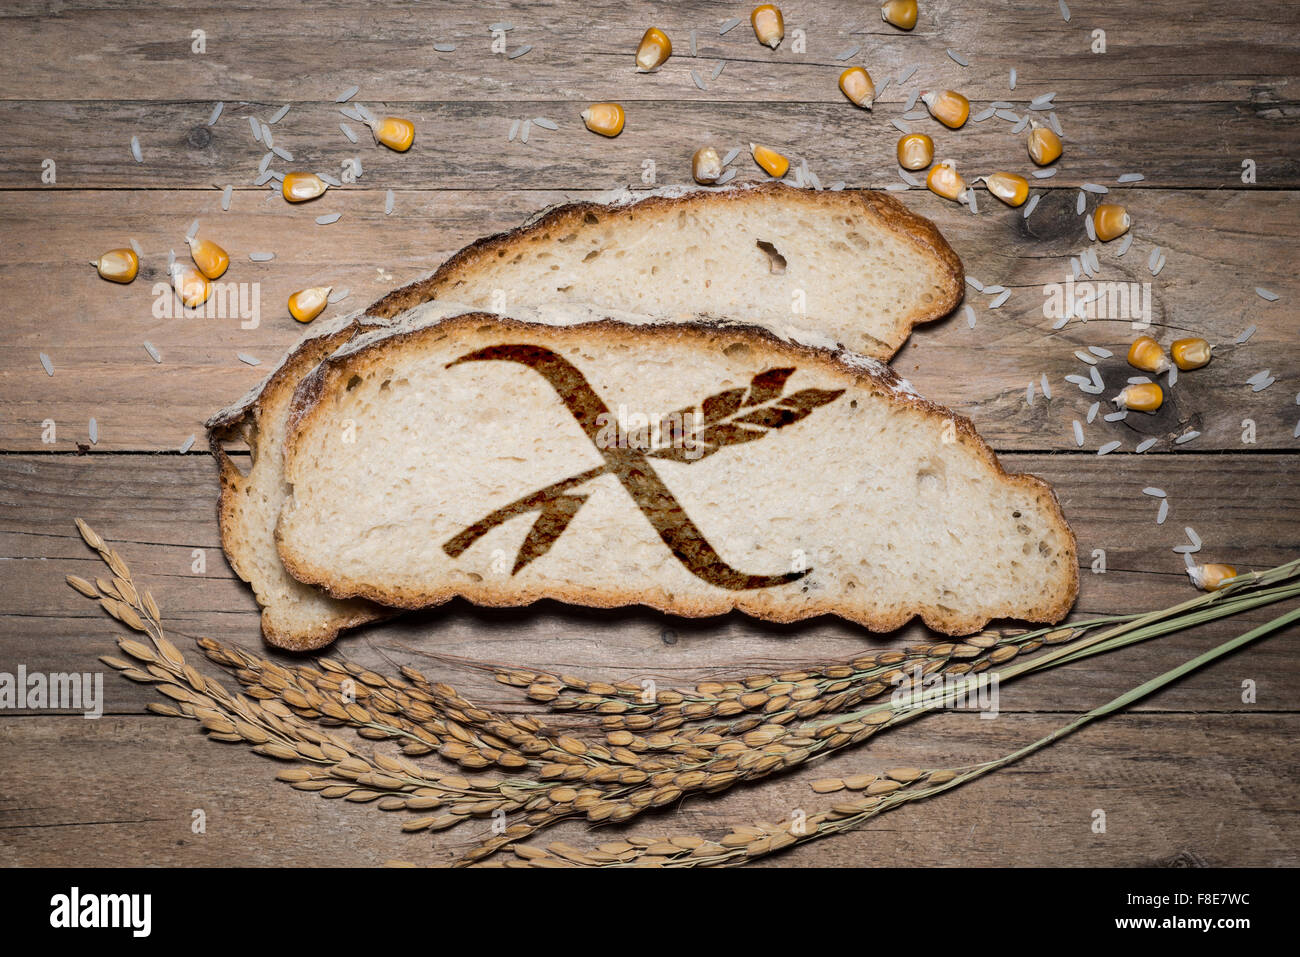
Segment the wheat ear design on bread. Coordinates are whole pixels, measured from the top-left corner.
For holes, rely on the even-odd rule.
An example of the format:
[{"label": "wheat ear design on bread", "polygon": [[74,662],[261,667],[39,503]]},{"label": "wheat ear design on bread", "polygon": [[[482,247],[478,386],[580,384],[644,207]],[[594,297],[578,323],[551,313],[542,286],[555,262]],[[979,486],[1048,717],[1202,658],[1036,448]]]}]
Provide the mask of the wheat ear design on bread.
[{"label": "wheat ear design on bread", "polygon": [[544,598],[597,607],[643,604],[678,615],[705,616],[736,609],[761,619],[784,622],[832,613],[875,630],[892,630],[914,617],[950,635],[970,633],[994,618],[1057,622],[1078,593],[1075,543],[1050,486],[1029,475],[1008,475],[968,421],[913,394],[892,372],[872,361],[785,343],[756,328],[713,329],[694,324],[642,328],[608,320],[555,326],[474,314],[428,322],[416,313],[389,330],[364,334],[320,363],[294,393],[283,465],[290,490],[276,532],[280,558],[291,575],[340,599],[362,598],[401,609],[434,606],[460,595],[482,605],[518,606]]},{"label": "wheat ear design on bread", "polygon": [[[223,547],[236,573],[249,582],[262,609],[262,630],[269,643],[297,651],[326,646],[342,630],[389,613],[365,601],[339,602],[287,575],[274,551],[273,532],[285,494],[282,467],[282,444],[290,398],[299,381],[325,356],[358,333],[387,326],[404,310],[434,295],[445,296],[444,283],[480,276],[469,264],[486,255],[496,256],[516,239],[529,247],[529,256],[513,251],[521,277],[568,243],[568,231],[547,240],[545,224],[580,218],[583,227],[599,226],[605,216],[616,241],[646,243],[647,215],[654,214],[650,235],[661,235],[665,211],[673,209],[671,229],[680,236],[684,224],[696,224],[682,249],[692,255],[708,237],[710,273],[687,269],[696,286],[665,291],[664,272],[608,246],[594,257],[584,251],[585,266],[600,260],[625,264],[627,273],[617,277],[623,296],[645,308],[662,301],[682,314],[619,314],[626,321],[648,323],[709,313],[690,301],[692,289],[714,292],[707,308],[715,309],[719,289],[732,298],[759,289],[776,298],[775,333],[827,346],[845,339],[883,358],[893,353],[878,336],[903,340],[910,325],[942,316],[959,301],[963,281],[960,261],[929,221],[914,215],[888,196],[862,191],[814,193],[776,184],[705,191],[674,188],[620,196],[609,203],[584,203],[541,212],[520,229],[473,244],[451,258],[432,278],[394,292],[362,313],[318,324],[259,387],[208,421],[210,443],[219,466],[222,488],[219,510]],[[888,281],[891,297],[867,296],[886,313],[871,319],[855,316],[850,298],[822,295],[825,270],[835,266],[875,290],[884,274],[897,267],[916,271]],[[517,303],[510,313],[553,323],[613,314],[614,309],[586,309],[561,302],[544,303],[536,309]],[[791,324],[792,278],[816,276],[811,305],[831,311],[808,311]],[[784,272],[773,272],[775,261],[744,229],[743,220],[752,217],[778,256],[787,256]],[[230,443],[247,443],[254,461],[246,473],[223,449]],[[840,246],[882,240],[876,254],[849,261]],[[420,305],[422,315],[453,315],[468,309],[442,302]],[[809,223],[835,234],[823,250],[819,240],[809,245]],[[599,300],[601,274],[589,273],[586,295]],[[716,233],[739,223],[741,230],[712,243]],[[797,244],[782,217],[800,223]],[[722,264],[720,250],[734,247],[740,254]],[[492,276],[510,278],[505,265],[492,267]],[[863,328],[860,336],[842,334],[856,326]],[[890,264],[885,249],[902,257]],[[508,283],[516,291],[524,282],[521,278]]]}]

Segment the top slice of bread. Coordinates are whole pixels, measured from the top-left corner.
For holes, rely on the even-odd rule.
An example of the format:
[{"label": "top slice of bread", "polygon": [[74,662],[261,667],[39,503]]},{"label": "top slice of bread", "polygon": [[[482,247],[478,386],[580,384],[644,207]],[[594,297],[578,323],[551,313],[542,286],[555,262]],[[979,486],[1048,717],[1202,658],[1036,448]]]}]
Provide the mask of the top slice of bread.
[{"label": "top slice of bread", "polygon": [[815,191],[769,183],[725,188],[670,188],[642,193],[624,192],[612,203],[580,202],[545,210],[518,228],[479,240],[455,254],[430,277],[389,294],[367,310],[374,317],[391,317],[430,299],[446,299],[497,312],[528,313],[543,321],[557,321],[567,305],[583,302],[624,321],[732,320],[762,327],[778,337],[816,346],[838,347],[886,361],[896,353],[916,325],[946,316],[961,300],[964,278],[959,258],[930,221],[915,214],[885,193],[865,190]]},{"label": "top slice of bread", "polygon": [[403,608],[432,606],[459,595],[485,605],[523,605],[544,597],[601,608],[636,603],[685,616],[713,615],[733,609],[778,622],[832,613],[879,631],[896,628],[914,616],[948,634],[970,633],[996,617],[1055,622],[1066,614],[1077,592],[1076,545],[1050,486],[1029,475],[1008,475],[967,420],[920,398],[879,362],[788,344],[756,328],[711,328],[693,324],[648,328],[607,321],[545,326],[476,313],[429,323],[417,310],[387,330],[363,334],[319,364],[294,394],[283,463],[290,490],[276,532],[280,556],[291,575],[341,598],[364,598]]}]

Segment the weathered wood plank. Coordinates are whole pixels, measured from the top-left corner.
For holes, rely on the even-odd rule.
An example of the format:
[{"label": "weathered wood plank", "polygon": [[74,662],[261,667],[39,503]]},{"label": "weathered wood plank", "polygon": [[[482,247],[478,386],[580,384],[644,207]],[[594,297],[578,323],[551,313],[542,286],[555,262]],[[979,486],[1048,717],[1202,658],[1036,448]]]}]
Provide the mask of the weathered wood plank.
[{"label": "weathered wood plank", "polygon": [[[206,635],[256,649],[260,644],[255,603],[221,558],[214,513],[216,473],[207,456],[32,456],[0,455],[0,493],[6,506],[0,526],[0,583],[7,617],[0,626],[0,666],[12,672],[19,662],[38,672],[98,669],[96,656],[111,652],[121,628],[63,583],[64,574],[103,575],[102,567],[80,540],[71,519],[81,515],[125,555],[139,584],[154,592],[174,635]],[[732,674],[853,657],[869,647],[895,647],[926,638],[919,626],[881,637],[829,618],[782,627],[734,616],[690,621],[633,608],[598,612],[545,603],[533,609],[491,610],[456,604],[359,631],[339,644],[338,653],[386,671],[405,661],[449,681],[486,706],[522,707],[519,696],[463,662],[495,662],[619,679],[650,676],[675,685],[692,684],[723,669]],[[1005,456],[1008,469],[1036,473],[1054,484],[1079,541],[1082,582],[1075,618],[1154,609],[1194,596],[1172,547],[1185,541],[1183,526],[1191,525],[1206,543],[1201,558],[1261,569],[1295,557],[1300,543],[1300,489],[1290,478],[1290,456],[1186,456],[1173,457]],[[1245,629],[1239,621],[1172,636],[1019,683],[1004,690],[1002,707],[1009,710],[1085,710]],[[1234,657],[1227,670],[1197,675],[1149,701],[1158,710],[1300,710],[1300,663],[1285,632]],[[108,674],[105,687],[113,713],[138,713],[155,692]],[[1148,485],[1163,487],[1170,495],[1170,520],[1156,526],[1156,501],[1140,492]],[[1242,706],[1240,684],[1249,677],[1260,686],[1257,704]],[[1093,573],[1094,549],[1105,549],[1106,573]],[[1258,624],[1281,612],[1264,609],[1242,620]],[[204,550],[204,572],[194,573],[195,548]]]},{"label": "weathered wood plank", "polygon": [[[290,151],[294,161],[274,160],[275,170],[316,169],[337,174],[345,158],[361,156],[367,186],[445,189],[580,189],[640,184],[645,160],[654,160],[660,182],[687,181],[691,155],[703,144],[746,149],[736,162],[742,179],[763,176],[746,153],[749,142],[759,141],[805,160],[826,185],[841,180],[860,186],[881,187],[898,182],[895,155],[899,132],[889,121],[901,115],[896,107],[865,115],[846,103],[715,103],[663,98],[629,103],[626,129],[612,141],[586,131],[579,118],[587,100],[527,99],[496,103],[420,100],[391,105],[417,125],[415,146],[398,155],[367,140],[353,146],[338,128],[341,121],[369,137],[362,124],[344,119],[335,102],[302,102],[273,129],[273,143]],[[0,101],[0,121],[10,133],[0,145],[0,188],[40,190],[79,188],[172,188],[253,183],[266,148],[253,139],[247,117],[269,118],[280,101],[230,103],[215,127],[206,126],[212,103],[188,101],[10,101]],[[1058,105],[1066,143],[1059,176],[1038,185],[1058,189],[1086,180],[1111,183],[1121,174],[1141,171],[1150,187],[1241,188],[1241,160],[1255,160],[1260,184],[1272,188],[1300,187],[1300,161],[1291,150],[1300,124],[1300,107],[1285,104],[1189,103],[1172,110],[1167,102],[1078,100]],[[912,128],[932,134],[941,158],[953,159],[969,177],[1001,169],[1029,171],[1024,134],[1011,134],[1012,123],[996,117],[952,132],[925,116],[910,122]],[[554,133],[535,127],[527,144],[507,141],[513,120],[547,116],[561,127]],[[58,163],[57,184],[45,184],[40,177],[47,157]],[[129,146],[132,136],[139,138],[144,162],[135,163]],[[390,107],[373,100],[367,105],[380,116]],[[989,105],[987,100],[972,100],[974,113]]]},{"label": "weathered wood plank", "polygon": [[[1296,866],[1300,854],[1290,808],[1299,779],[1296,763],[1277,760],[1277,745],[1300,732],[1296,715],[1146,715],[1113,717],[981,781],[882,817],[865,830],[822,840],[763,862],[758,866],[1011,865],[1019,866],[1204,864],[1214,866]],[[9,769],[0,801],[0,862],[13,866],[314,866],[377,865],[392,859],[447,865],[487,828],[477,820],[440,834],[401,834],[399,825],[410,816],[297,792],[272,779],[278,766],[243,749],[202,741],[194,724],[165,718],[119,717],[96,721],[45,717],[0,721],[0,750]],[[836,804],[836,795],[814,795],[810,780],[902,765],[940,768],[998,756],[1061,726],[1069,717],[1051,712],[983,721],[970,714],[932,716],[816,766],[713,797],[697,797],[621,828],[565,824],[545,836],[584,847],[626,835],[722,835],[729,824],[786,819],[796,808],[809,812]],[[1097,808],[1106,812],[1106,833],[1094,834],[1091,828]],[[196,808],[206,815],[205,834],[190,830]]]},{"label": "weathered wood plank", "polygon": [[[8,194],[0,235],[8,257],[0,267],[9,346],[0,356],[8,412],[0,421],[0,449],[67,450],[87,441],[88,417],[97,417],[100,450],[175,449],[213,412],[245,392],[304,332],[282,305],[293,290],[322,283],[353,290],[330,314],[362,307],[389,289],[426,274],[449,253],[480,235],[513,226],[541,205],[593,194],[579,191],[402,191],[392,216],[385,217],[382,189],[336,190],[304,210],[258,191],[237,191],[230,213],[221,213],[219,191],[112,191]],[[1300,235],[1299,192],[1116,190],[1134,216],[1135,241],[1122,260],[1112,244],[1099,249],[1103,281],[1147,283],[1154,331],[1166,342],[1181,335],[1203,334],[1215,344],[1217,357],[1207,368],[1183,375],[1161,414],[1086,425],[1086,449],[1118,438],[1129,451],[1148,434],[1161,437],[1160,450],[1189,427],[1203,433],[1189,449],[1294,450],[1300,368],[1300,281],[1289,266]],[[963,313],[918,329],[893,365],[925,395],[971,416],[983,435],[998,449],[1075,449],[1071,421],[1084,420],[1090,403],[1111,398],[1133,371],[1121,359],[1135,333],[1126,319],[1073,322],[1057,332],[1044,314],[1044,284],[1062,281],[1070,258],[1088,245],[1072,194],[1047,194],[1030,220],[985,198],[978,217],[923,190],[903,197],[911,208],[934,219],[962,257],[969,275],[1014,291],[1001,309],[988,310],[989,297],[967,290],[978,324],[970,330]],[[185,256],[184,231],[197,215],[204,234],[224,243],[234,262],[223,281],[245,283],[260,296],[261,320],[257,329],[242,329],[240,318],[154,318],[152,286],[165,278],[168,248]],[[140,279],[124,288],[101,281],[84,262],[134,236],[145,252]],[[1063,377],[1088,371],[1073,353],[1088,346],[1108,347],[1117,357],[1100,364],[1108,388],[1102,396],[1086,396]],[[1245,380],[1268,366],[1279,380],[1273,387],[1255,394]],[[1026,386],[1048,377],[1054,398],[1026,404]],[[1167,251],[1167,267],[1155,278],[1146,265],[1155,245]],[[314,217],[325,211],[343,212],[338,224],[316,227]],[[154,364],[141,345],[147,339],[161,351],[163,364]],[[1256,422],[1255,445],[1243,443],[1244,419]],[[247,261],[255,249],[277,253],[269,264]],[[50,355],[57,374],[48,378],[38,360],[40,352]],[[1259,284],[1283,296],[1269,304],[1254,293]],[[54,444],[45,443],[43,422],[52,419],[57,427]],[[1259,329],[1245,346],[1233,341],[1252,324]],[[262,369],[242,364],[237,352],[262,360]]]},{"label": "weathered wood plank", "polygon": [[[138,99],[171,99],[179,89],[214,99],[318,100],[358,83],[371,98],[419,100],[435,87],[449,99],[510,100],[560,96],[579,99],[672,99],[841,102],[834,80],[844,64],[835,58],[858,45],[863,49],[851,62],[865,64],[879,81],[915,63],[920,67],[908,86],[885,89],[882,100],[897,104],[915,84],[965,89],[972,98],[1009,100],[1008,69],[1019,68],[1018,97],[1054,89],[1070,100],[1277,100],[1300,72],[1300,45],[1293,31],[1278,29],[1294,16],[1286,0],[1269,0],[1228,16],[1208,0],[1083,7],[1065,24],[1054,5],[1028,0],[973,5],[943,0],[926,2],[916,30],[906,34],[881,23],[873,5],[837,0],[785,7],[787,40],[774,52],[757,45],[745,9],[726,4],[664,5],[640,3],[533,4],[442,2],[433,8],[396,2],[313,3],[308,30],[299,4],[242,2],[196,11],[190,3],[150,4],[164,19],[145,33],[127,3],[62,2],[53,16],[46,3],[32,1],[5,5],[0,57],[23,66],[0,77],[0,97],[7,99],[97,99],[129,88]],[[655,76],[636,75],[631,57],[642,31],[651,24],[664,28],[674,41],[674,58]],[[514,23],[506,49],[534,46],[528,55],[515,61],[493,51],[488,25],[501,19]],[[193,29],[206,31],[206,53],[192,53]],[[1106,30],[1106,53],[1092,52],[1094,29]],[[947,47],[965,55],[970,65],[963,68],[944,54]],[[745,20],[721,37],[720,23],[735,15]],[[806,34],[805,52],[795,52],[796,29]],[[432,49],[441,40],[458,44],[451,54]],[[689,57],[690,30],[697,31],[697,58]],[[698,90],[690,75],[692,68],[706,81],[707,91]],[[65,69],[68,50],[77,51],[77,69]],[[728,65],[716,80],[711,72],[723,60]],[[288,64],[311,64],[309,69],[285,69]]]}]

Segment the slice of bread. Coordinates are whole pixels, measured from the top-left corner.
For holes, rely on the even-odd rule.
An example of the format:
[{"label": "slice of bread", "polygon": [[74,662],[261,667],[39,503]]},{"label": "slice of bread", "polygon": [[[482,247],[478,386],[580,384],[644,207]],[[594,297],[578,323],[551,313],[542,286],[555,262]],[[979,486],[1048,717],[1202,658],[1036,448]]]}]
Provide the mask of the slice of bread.
[{"label": "slice of bread", "polygon": [[579,202],[543,211],[518,229],[481,239],[452,256],[431,277],[391,293],[369,309],[371,316],[391,317],[431,299],[447,299],[498,312],[526,311],[543,321],[562,321],[566,306],[583,301],[623,321],[737,320],[764,328],[778,337],[814,346],[837,347],[887,361],[900,348],[914,326],[947,315],[962,298],[964,278],[961,261],[933,225],[882,192],[851,190],[821,192],[772,184],[706,189],[671,188],[637,194],[624,191],[610,203]]},{"label": "slice of bread", "polygon": [[1050,486],[1029,475],[1008,475],[967,420],[922,399],[879,362],[785,343],[758,329],[678,325],[644,328],[606,320],[557,327],[474,313],[435,322],[418,309],[388,329],[362,334],[319,364],[294,393],[283,467],[290,490],[276,532],[280,557],[291,575],[343,599],[363,598],[400,608],[432,607],[458,595],[483,605],[523,605],[545,597],[598,608],[639,603],[682,616],[716,615],[733,609],[776,622],[832,613],[876,630],[893,630],[915,616],[943,633],[968,634],[995,618],[1056,622],[1066,614],[1077,593],[1076,545]]},{"label": "slice of bread", "polygon": [[[235,404],[217,413],[206,424],[211,449],[218,465],[221,488],[218,510],[223,549],[234,571],[251,586],[261,608],[261,628],[268,643],[290,650],[311,650],[329,644],[340,631],[394,613],[364,600],[339,601],[290,577],[284,569],[275,550],[274,529],[288,491],[283,474],[283,450],[290,400],[301,379],[325,358],[361,330],[387,327],[388,321],[357,313],[313,325],[312,332],[287,354],[264,381]],[[252,461],[246,472],[227,451],[227,444],[246,444]],[[457,314],[467,310],[453,304],[437,304],[430,315]]]}]

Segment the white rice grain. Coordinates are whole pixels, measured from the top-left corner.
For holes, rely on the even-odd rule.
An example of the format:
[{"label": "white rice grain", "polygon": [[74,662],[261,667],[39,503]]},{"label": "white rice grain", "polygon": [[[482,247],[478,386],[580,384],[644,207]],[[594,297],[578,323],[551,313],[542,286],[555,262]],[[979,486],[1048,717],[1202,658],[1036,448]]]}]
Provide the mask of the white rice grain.
[{"label": "white rice grain", "polygon": [[1180,445],[1192,441],[1201,435],[1201,432],[1197,430],[1193,430],[1179,436],[1174,440],[1176,444]]},{"label": "white rice grain", "polygon": [[968,304],[964,306],[964,311],[968,328],[975,329],[977,321],[976,315],[972,307]]},{"label": "white rice grain", "polygon": [[527,54],[533,49],[532,45],[525,45],[518,48],[514,51],[508,54],[508,59],[513,60],[521,57]]},{"label": "white rice grain", "polygon": [[233,189],[232,185],[228,184],[223,188],[221,203],[221,209],[227,212],[230,208],[233,193]]},{"label": "white rice grain", "polygon": [[697,71],[691,69],[690,73],[695,86],[702,91],[707,91],[707,87]]},{"label": "white rice grain", "polygon": [[1079,420],[1075,419],[1072,424],[1075,442],[1077,447],[1082,447],[1085,442],[1083,427]]},{"label": "white rice grain", "polygon": [[444,41],[435,43],[433,48],[436,52],[447,53],[454,52],[457,46],[453,43]]},{"label": "white rice grain", "polygon": [[345,287],[341,289],[334,289],[327,297],[327,302],[333,304],[345,300],[350,294],[350,288]]},{"label": "white rice grain", "polygon": [[391,215],[394,209],[395,203],[395,196],[394,192],[391,188],[386,191],[385,206],[385,215]]},{"label": "white rice grain", "polygon": [[265,262],[273,260],[276,255],[272,252],[257,251],[259,252],[250,252],[248,256],[249,260],[253,262]]},{"label": "white rice grain", "polygon": [[354,85],[342,92],[335,100],[336,103],[345,103],[352,99],[359,91],[359,86]]},{"label": "white rice grain", "polygon": [[988,308],[991,309],[997,309],[1007,302],[1011,295],[1011,290],[1006,290],[998,295],[997,297],[990,302]]},{"label": "white rice grain", "polygon": [[1009,89],[1014,91],[1016,89],[1017,79],[1017,71],[1015,68],[1011,68],[1009,72]]},{"label": "white rice grain", "polygon": [[848,48],[835,55],[835,59],[838,61],[846,61],[857,55],[861,49],[861,45],[859,44]]},{"label": "white rice grain", "polygon": [[39,352],[39,358],[40,362],[47,376],[53,377],[54,373],[54,367],[51,358],[43,352]]},{"label": "white rice grain", "polygon": [[741,20],[738,18],[730,18],[722,24],[719,30],[719,35],[721,36],[726,34],[740,24]]},{"label": "white rice grain", "polygon": [[206,125],[210,127],[214,125],[221,115],[224,109],[224,102],[219,100],[214,107],[209,117]]},{"label": "white rice grain", "polygon": [[271,150],[275,155],[288,162],[292,162],[294,159],[294,155],[289,151],[280,146],[276,146]]},{"label": "white rice grain", "polygon": [[291,106],[290,104],[286,104],[276,111],[267,121],[269,125],[274,125],[284,118],[290,110]]},{"label": "white rice grain", "polygon": [[1257,329],[1256,325],[1252,324],[1236,338],[1235,343],[1238,344],[1244,344],[1254,335]]},{"label": "white rice grain", "polygon": [[1040,194],[1034,194],[1027,202],[1022,214],[1022,217],[1026,219],[1030,216],[1038,204],[1040,199]]},{"label": "white rice grain", "polygon": [[330,214],[326,214],[316,217],[315,222],[319,225],[329,225],[338,221],[341,217],[341,213],[332,213]]},{"label": "white rice grain", "polygon": [[734,179],[737,174],[737,170],[735,168],[731,168],[725,170],[721,176],[716,181],[717,184],[722,185],[727,183]]},{"label": "white rice grain", "polygon": [[727,64],[727,61],[723,60],[716,65],[710,77],[711,80],[715,80],[720,76]]},{"label": "white rice grain", "polygon": [[521,123],[519,138],[521,143],[525,144],[528,142],[532,125],[531,120],[526,119]]},{"label": "white rice grain", "polygon": [[134,136],[131,139],[131,152],[133,157],[137,163],[143,163],[143,157],[138,137]]},{"label": "white rice grain", "polygon": [[1122,442],[1118,440],[1114,440],[1103,445],[1098,449],[1097,454],[1099,456],[1106,455],[1121,447]]},{"label": "white rice grain", "polygon": [[1155,436],[1144,440],[1136,446],[1135,451],[1140,454],[1146,451],[1155,445],[1158,440]]},{"label": "white rice grain", "polygon": [[916,72],[918,68],[918,64],[911,64],[902,71],[897,77],[896,82],[900,85],[907,83]]},{"label": "white rice grain", "polygon": [[98,429],[97,420],[93,417],[89,419],[88,428],[88,436],[91,444],[96,445],[98,441]]},{"label": "white rice grain", "polygon": [[258,143],[262,143],[261,130],[260,125],[255,117],[250,116],[248,118],[254,140]]},{"label": "white rice grain", "polygon": [[1102,417],[1105,422],[1111,422],[1124,421],[1128,416],[1128,410],[1119,410],[1107,414]]},{"label": "white rice grain", "polygon": [[1272,302],[1276,301],[1280,298],[1279,295],[1267,289],[1260,287],[1255,287],[1256,294],[1261,298],[1267,301]]},{"label": "white rice grain", "polygon": [[1162,499],[1159,506],[1156,521],[1157,525],[1163,525],[1167,519],[1169,512],[1169,504],[1167,500]]},{"label": "white rice grain", "polygon": [[1146,495],[1158,498],[1163,498],[1167,497],[1166,491],[1157,487],[1148,486],[1142,489],[1142,493]]},{"label": "white rice grain", "polygon": [[192,434],[179,446],[178,450],[180,454],[187,454],[193,446],[195,442],[195,435]]},{"label": "white rice grain", "polygon": [[1143,174],[1139,173],[1127,173],[1120,175],[1117,179],[1117,183],[1126,184],[1143,181],[1145,178]]},{"label": "white rice grain", "polygon": [[152,360],[156,363],[161,363],[162,359],[161,355],[154,345],[147,340],[143,342],[143,347]]},{"label": "white rice grain", "polygon": [[945,51],[949,58],[961,66],[965,67],[969,65],[969,60],[961,54],[959,54],[950,48]]},{"label": "white rice grain", "polygon": [[895,129],[904,134],[907,134],[911,133],[911,128],[904,122],[898,119],[893,119],[891,122]]},{"label": "white rice grain", "polygon": [[1042,373],[1040,380],[1040,388],[1044,398],[1049,400],[1052,398],[1052,394],[1048,377],[1046,373]]},{"label": "white rice grain", "polygon": [[339,128],[340,130],[350,142],[354,144],[358,142],[358,139],[355,133],[347,123],[340,123]]},{"label": "white rice grain", "polygon": [[1038,179],[1044,179],[1052,177],[1058,173],[1058,169],[1054,167],[1046,169],[1037,169],[1033,170],[1031,175]]},{"label": "white rice grain", "polygon": [[236,358],[240,361],[251,366],[257,366],[261,364],[261,360],[241,352],[236,354]]},{"label": "white rice grain", "polygon": [[1122,258],[1131,246],[1134,235],[1130,232],[1125,234],[1116,251],[1116,258]]}]

